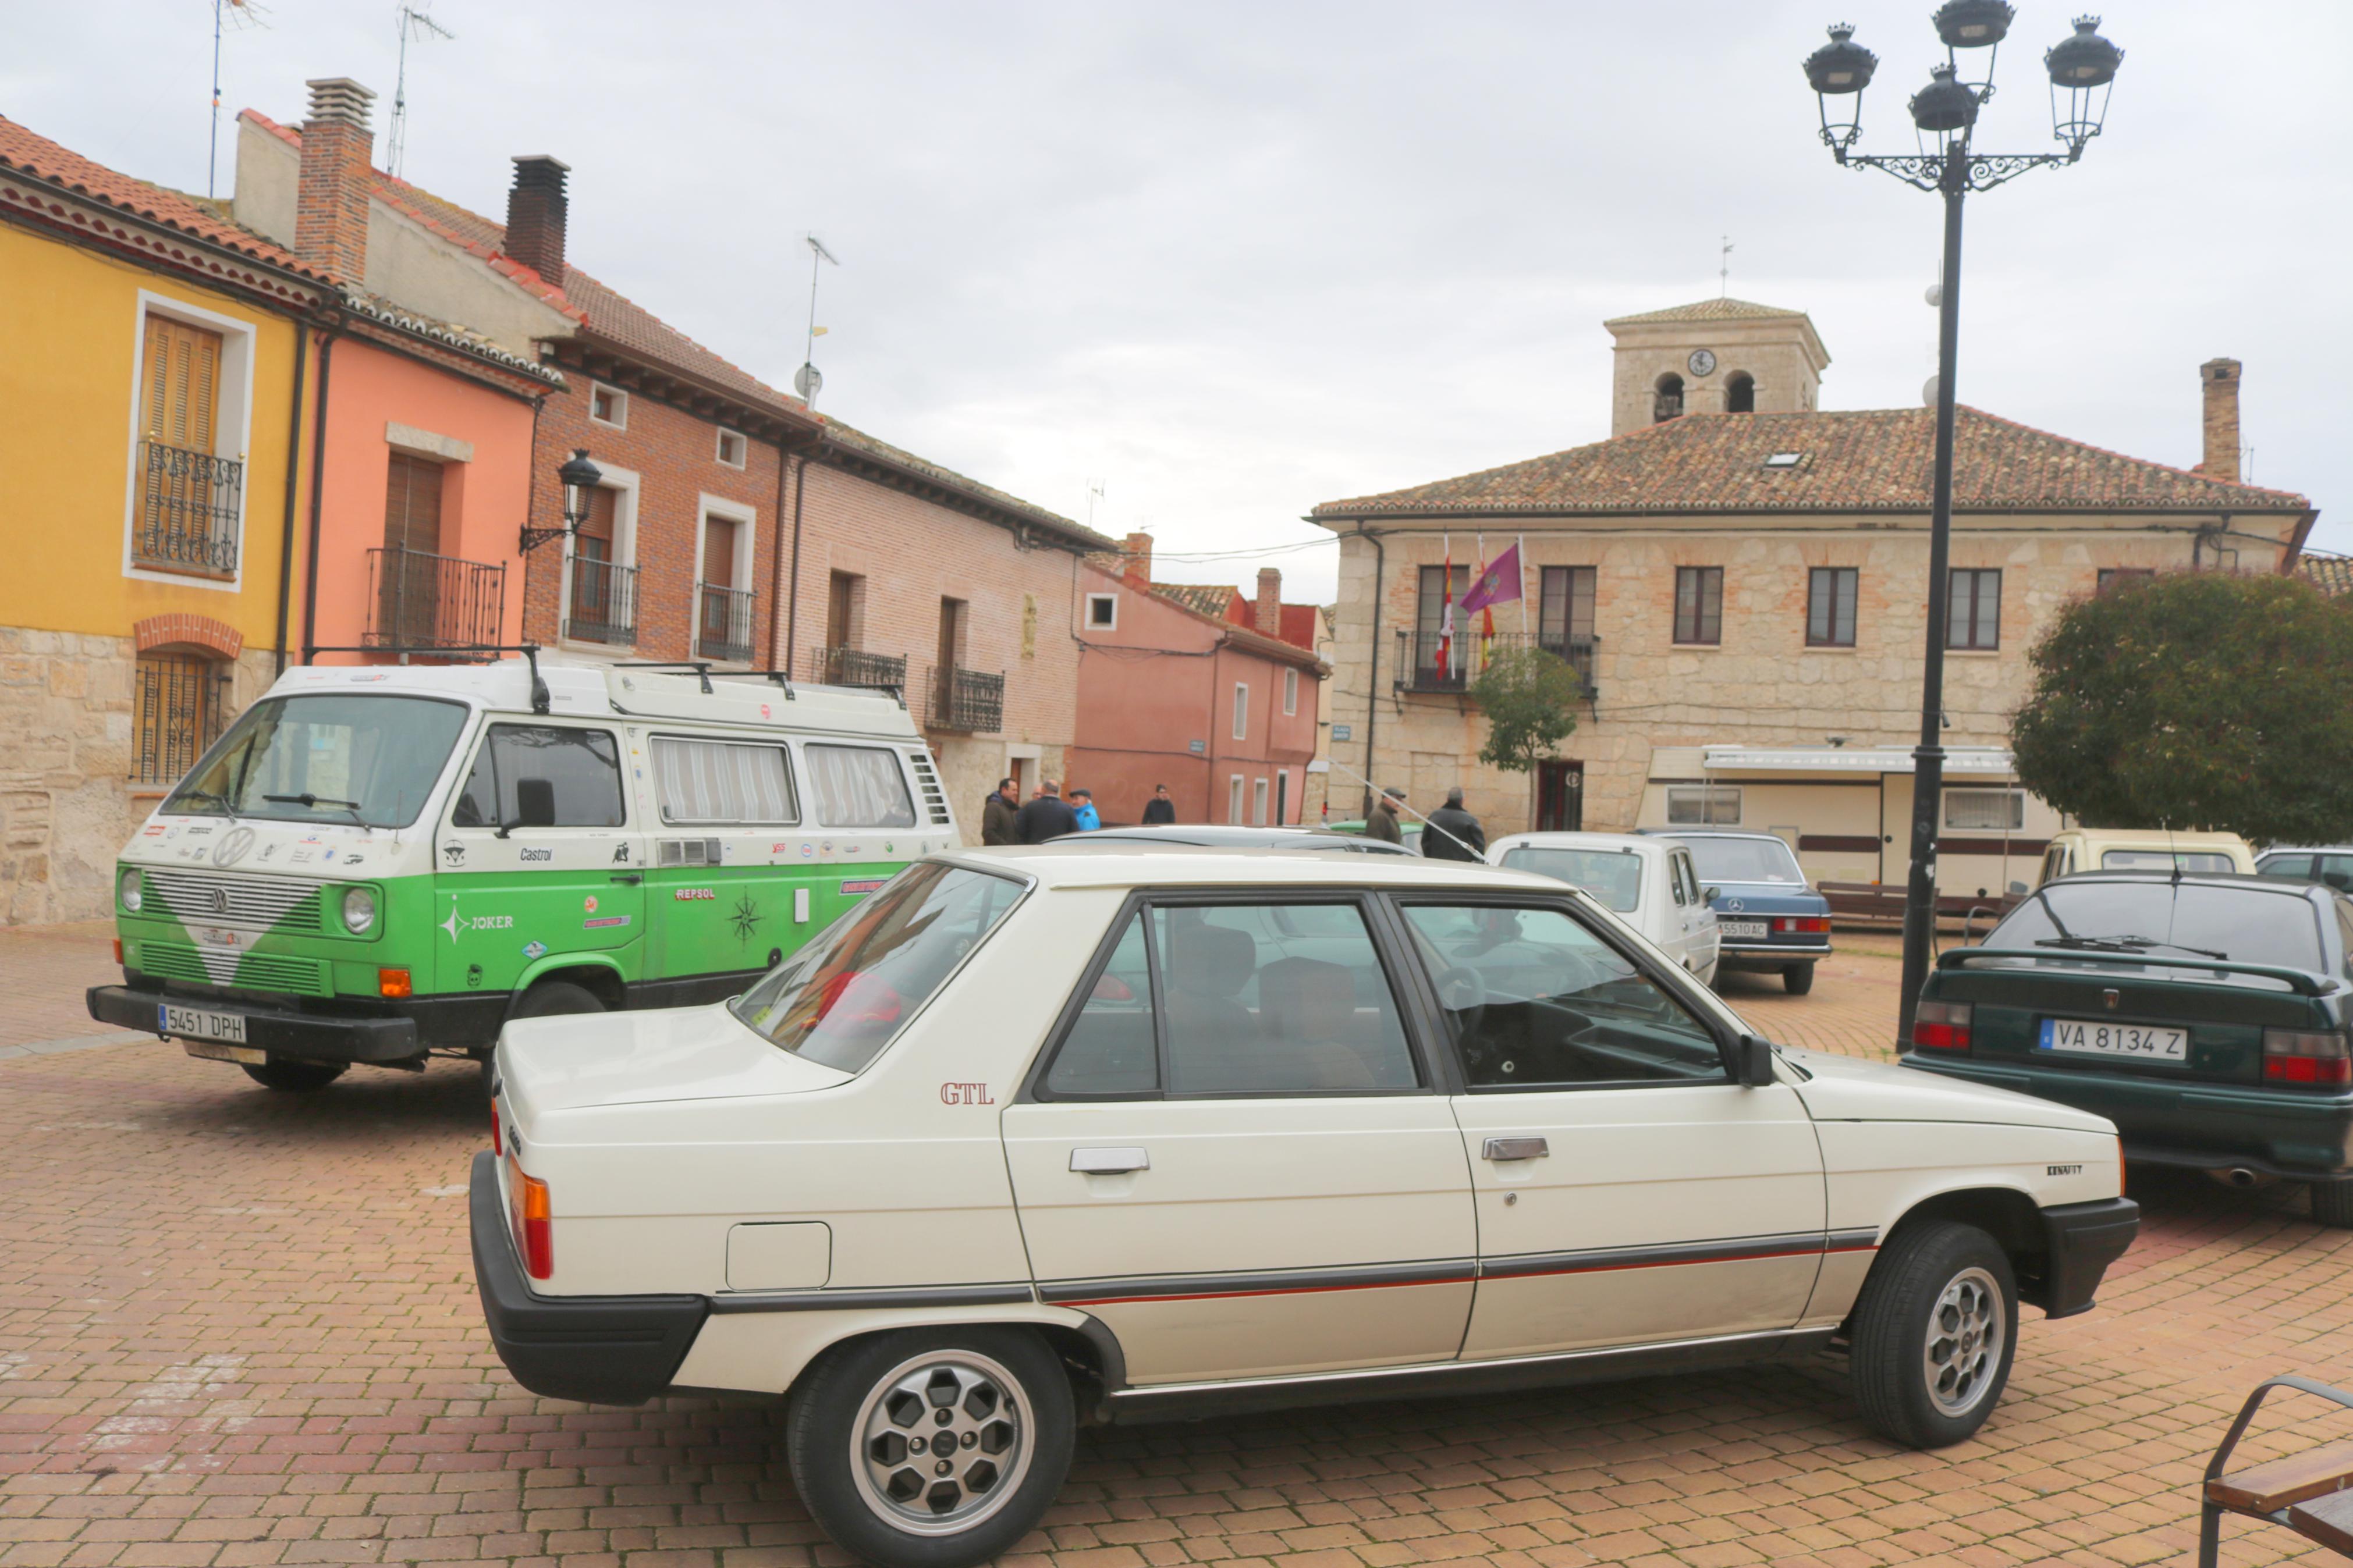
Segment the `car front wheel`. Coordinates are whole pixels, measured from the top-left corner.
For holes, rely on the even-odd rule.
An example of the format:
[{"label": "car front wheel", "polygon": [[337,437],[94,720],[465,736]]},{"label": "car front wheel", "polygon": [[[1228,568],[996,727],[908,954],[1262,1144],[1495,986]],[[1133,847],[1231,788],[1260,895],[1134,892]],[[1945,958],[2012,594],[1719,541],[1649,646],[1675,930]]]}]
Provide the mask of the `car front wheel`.
[{"label": "car front wheel", "polygon": [[1979,1428],[2001,1396],[2014,1353],[2018,1315],[2015,1279],[2007,1256],[1988,1234],[1973,1226],[1937,1220],[1902,1228],[1882,1250],[1864,1285],[1852,1322],[1851,1369],[1853,1392],[1868,1424],[1888,1439],[1913,1448],[1937,1448],[1965,1440]]},{"label": "car front wheel", "polygon": [[1053,1500],[1069,1468],[1075,1415],[1070,1380],[1055,1353],[1034,1333],[1014,1328],[907,1329],[852,1342],[827,1353],[795,1393],[787,1422],[787,1452],[795,1483],[817,1521],[842,1549],[881,1568],[964,1568],[1003,1554],[1031,1531]]}]

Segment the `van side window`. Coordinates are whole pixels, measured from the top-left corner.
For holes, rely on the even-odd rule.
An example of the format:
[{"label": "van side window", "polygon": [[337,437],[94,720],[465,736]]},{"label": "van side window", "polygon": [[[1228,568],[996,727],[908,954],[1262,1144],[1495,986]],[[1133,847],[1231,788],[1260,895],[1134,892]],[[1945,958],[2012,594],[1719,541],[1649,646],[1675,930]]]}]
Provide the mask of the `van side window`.
[{"label": "van side window", "polygon": [[842,827],[910,827],[915,825],[915,813],[897,753],[883,748],[812,744],[803,748],[818,814],[824,826]]},{"label": "van side window", "polygon": [[545,780],[553,792],[554,826],[617,827],[626,824],[617,745],[608,731],[547,726],[502,724],[491,727],[451,815],[453,826],[491,826],[521,821],[517,786],[526,780]]},{"label": "van side window", "polygon": [[799,818],[786,749],[779,745],[656,736],[651,742],[657,796],[663,822],[670,824],[718,825],[792,825]]}]

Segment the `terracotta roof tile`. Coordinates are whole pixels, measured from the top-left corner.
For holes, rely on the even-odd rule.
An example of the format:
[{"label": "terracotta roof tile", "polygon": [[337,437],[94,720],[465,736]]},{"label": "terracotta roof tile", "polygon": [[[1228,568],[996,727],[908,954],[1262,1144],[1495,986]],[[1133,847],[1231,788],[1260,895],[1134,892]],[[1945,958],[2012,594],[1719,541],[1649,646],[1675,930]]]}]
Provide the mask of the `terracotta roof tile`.
[{"label": "terracotta roof tile", "polygon": [[1611,319],[1603,324],[1607,326],[1656,322],[1700,322],[1722,321],[1803,318],[1807,312],[1725,298],[1719,298]]},{"label": "terracotta roof tile", "polygon": [[11,121],[0,117],[0,167],[9,168],[254,260],[295,272],[324,285],[329,279],[303,266],[291,252],[222,216],[197,199],[127,175],[98,163]]},{"label": "terracotta roof tile", "polygon": [[[1151,594],[1182,613],[1219,626],[1229,640],[1240,647],[1272,656],[1314,672],[1319,679],[1329,674],[1329,666],[1309,648],[1258,633],[1252,626],[1229,619],[1222,596],[1235,595],[1235,589],[1211,584],[1153,584]],[[1117,579],[1122,576],[1116,567],[1105,567],[1098,562],[1090,562],[1105,576]]]},{"label": "terracotta roof tile", "polygon": [[1211,584],[1173,584],[1155,583],[1151,589],[1155,595],[1175,601],[1196,614],[1221,620],[1229,619],[1229,608],[1237,595],[1231,587]]},{"label": "terracotta roof tile", "polygon": [[2353,597],[2353,558],[2306,552],[2300,556],[2296,563],[2296,571],[2322,592],[2333,597]]},{"label": "terracotta roof tile", "polygon": [[[1925,409],[1691,416],[1546,457],[1409,489],[1320,504],[1313,515],[1331,519],[1391,513],[1478,514],[1838,511],[1926,511],[1930,505],[1934,412]],[[2312,504],[2301,495],[2221,480],[2100,449],[1962,406],[1957,413],[1955,498],[1959,510],[2310,511]],[[1767,467],[1775,454],[1795,454],[1789,468]]]},{"label": "terracotta roof tile", "polygon": [[888,465],[966,492],[998,508],[1055,530],[1092,552],[1118,549],[1118,542],[1077,522],[932,462],[831,417],[818,416],[828,441],[866,454]]}]

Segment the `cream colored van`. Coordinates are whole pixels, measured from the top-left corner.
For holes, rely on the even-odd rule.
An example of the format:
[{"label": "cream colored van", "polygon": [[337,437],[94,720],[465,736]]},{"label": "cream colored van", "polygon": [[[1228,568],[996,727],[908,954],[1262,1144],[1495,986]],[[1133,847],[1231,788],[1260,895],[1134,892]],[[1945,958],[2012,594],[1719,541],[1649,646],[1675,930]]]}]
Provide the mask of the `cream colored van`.
[{"label": "cream colored van", "polygon": [[2037,886],[2074,872],[2179,869],[2189,874],[2255,874],[2253,847],[2237,835],[2215,832],[2067,829],[2052,837],[2042,858]]}]

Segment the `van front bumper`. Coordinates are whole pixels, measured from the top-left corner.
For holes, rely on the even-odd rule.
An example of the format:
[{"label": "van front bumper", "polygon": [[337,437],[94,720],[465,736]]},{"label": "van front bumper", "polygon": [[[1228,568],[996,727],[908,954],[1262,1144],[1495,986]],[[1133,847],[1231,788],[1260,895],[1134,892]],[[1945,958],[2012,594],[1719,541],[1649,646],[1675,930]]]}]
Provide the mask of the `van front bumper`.
[{"label": "van front bumper", "polygon": [[523,1387],[543,1396],[606,1405],[638,1405],[668,1390],[711,1309],[707,1298],[698,1295],[548,1297],[532,1291],[512,1243],[496,1155],[485,1150],[475,1154],[470,1178],[470,1214],[472,1250],[480,1298],[493,1345],[509,1371]]},{"label": "van front bumper", "polygon": [[90,1015],[98,1021],[163,1036],[160,1009],[167,1001],[210,1012],[241,1016],[245,1021],[246,1045],[277,1057],[332,1062],[380,1063],[413,1060],[425,1052],[416,1018],[402,1016],[360,1017],[322,1016],[255,1004],[165,993],[161,990],[126,984],[90,987],[85,999]]}]

